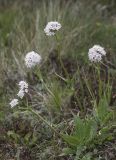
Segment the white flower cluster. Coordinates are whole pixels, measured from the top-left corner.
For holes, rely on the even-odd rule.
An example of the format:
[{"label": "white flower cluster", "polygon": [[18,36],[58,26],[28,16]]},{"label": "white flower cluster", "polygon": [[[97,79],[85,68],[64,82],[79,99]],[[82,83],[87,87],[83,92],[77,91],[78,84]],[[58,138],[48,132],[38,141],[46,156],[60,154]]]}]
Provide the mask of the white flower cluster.
[{"label": "white flower cluster", "polygon": [[24,97],[25,93],[28,93],[28,83],[27,83],[24,81],[20,81],[19,84],[19,89],[20,89],[17,95],[18,95],[18,97],[22,99]]},{"label": "white flower cluster", "polygon": [[24,94],[24,90],[19,90],[18,94],[17,95],[18,97],[22,99],[23,98],[25,93]]},{"label": "white flower cluster", "polygon": [[33,51],[29,52],[28,52],[25,57],[25,63],[27,67],[27,68],[31,68],[35,66],[41,62],[41,56],[37,53]]},{"label": "white flower cluster", "polygon": [[59,30],[61,28],[61,24],[56,21],[51,21],[50,23],[49,21],[44,30],[46,34],[46,35],[50,36],[55,35],[55,32]]},{"label": "white flower cluster", "polygon": [[[41,57],[39,54],[33,51],[29,52],[26,54],[24,61],[25,59],[25,64],[27,68],[31,68],[34,67],[40,63],[42,58]],[[57,31],[61,28],[61,24],[55,21],[53,22],[49,22],[44,30],[46,34],[47,35],[52,36],[50,35],[54,35],[56,31]],[[18,85],[19,85],[19,92],[17,94],[18,97],[22,99],[24,97],[25,93],[29,92],[28,91],[28,83],[27,83],[24,81],[20,81]],[[11,107],[12,108],[19,104],[19,100],[18,99],[14,99],[9,103]]]},{"label": "white flower cluster", "polygon": [[11,108],[12,108],[18,104],[18,102],[19,104],[18,99],[14,99],[10,102]]},{"label": "white flower cluster", "polygon": [[104,48],[99,45],[94,45],[93,47],[89,49],[88,56],[90,61],[93,62],[99,62],[103,59],[101,58],[106,55],[106,50],[105,52]]},{"label": "white flower cluster", "polygon": [[[88,56],[90,61],[93,62],[99,62],[103,59],[101,58],[106,55],[106,50],[105,52],[104,48],[99,45],[94,45],[93,47],[89,49]],[[36,65],[40,64],[42,58],[41,57],[39,54],[33,51],[29,52],[28,52],[25,57],[25,64],[27,68],[31,68],[36,66]],[[61,24],[56,21],[51,21],[50,23],[49,21],[44,30],[45,34],[49,36],[55,35],[56,32],[62,27]],[[24,97],[25,93],[28,93],[28,83],[27,83],[24,81],[20,81],[18,85],[19,85],[19,91],[17,95],[18,97],[22,99]],[[11,108],[15,106],[19,103],[18,99],[14,99],[10,102]]]},{"label": "white flower cluster", "polygon": [[[28,93],[28,83],[27,83],[24,81],[20,81],[18,85],[19,85],[19,91],[17,95],[18,97],[22,99],[24,97],[25,93]],[[18,99],[14,99],[9,103],[11,107],[12,108],[19,104],[19,103]]]},{"label": "white flower cluster", "polygon": [[19,85],[20,90],[24,90],[27,94],[28,90],[28,83],[24,81],[20,81],[18,85]]}]

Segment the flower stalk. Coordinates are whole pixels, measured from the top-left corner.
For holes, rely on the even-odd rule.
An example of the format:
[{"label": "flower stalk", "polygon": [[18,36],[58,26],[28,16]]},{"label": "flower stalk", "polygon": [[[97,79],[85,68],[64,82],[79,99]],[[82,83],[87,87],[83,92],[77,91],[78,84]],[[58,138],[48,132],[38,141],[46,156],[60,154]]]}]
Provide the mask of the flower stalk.
[{"label": "flower stalk", "polygon": [[66,77],[69,78],[69,75],[63,63],[61,56],[61,49],[60,45],[59,40],[56,34],[55,33],[55,37],[57,44],[58,58],[62,68],[64,72]]},{"label": "flower stalk", "polygon": [[58,135],[60,135],[60,132],[59,134],[53,126],[54,125],[50,123],[46,120],[39,114],[37,112],[30,108],[28,108],[28,112],[29,111],[33,114],[37,116],[38,118],[46,124]]}]

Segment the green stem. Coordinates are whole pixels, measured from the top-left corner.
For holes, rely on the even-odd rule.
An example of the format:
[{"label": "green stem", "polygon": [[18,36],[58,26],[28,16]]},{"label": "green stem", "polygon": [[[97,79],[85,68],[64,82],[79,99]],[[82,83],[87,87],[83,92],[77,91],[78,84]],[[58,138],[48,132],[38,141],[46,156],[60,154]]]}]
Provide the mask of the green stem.
[{"label": "green stem", "polygon": [[51,124],[46,120],[39,114],[37,112],[30,108],[28,108],[29,111],[35,115],[42,121],[46,124],[58,135],[60,135],[60,133],[58,133],[52,125],[53,124]]},{"label": "green stem", "polygon": [[102,83],[100,73],[100,67],[98,63],[97,69],[98,77],[99,83],[98,81],[99,85],[99,97],[103,96],[102,95]]},{"label": "green stem", "polygon": [[60,62],[62,68],[67,78],[69,79],[69,75],[63,63],[60,52],[61,49],[60,48],[59,40],[56,34],[55,33],[56,43],[57,41],[58,54],[58,58]]},{"label": "green stem", "polygon": [[109,68],[109,66],[105,64],[101,61],[100,62],[101,64],[107,68]]},{"label": "green stem", "polygon": [[93,100],[95,100],[95,96],[91,89],[90,88],[89,82],[88,81],[86,77],[85,76],[84,80],[87,88]]},{"label": "green stem", "polygon": [[37,76],[41,81],[44,86],[48,92],[54,99],[56,104],[61,108],[61,107],[58,102],[57,99],[50,89],[48,88],[43,79],[41,73],[39,69],[39,74],[37,71]]}]

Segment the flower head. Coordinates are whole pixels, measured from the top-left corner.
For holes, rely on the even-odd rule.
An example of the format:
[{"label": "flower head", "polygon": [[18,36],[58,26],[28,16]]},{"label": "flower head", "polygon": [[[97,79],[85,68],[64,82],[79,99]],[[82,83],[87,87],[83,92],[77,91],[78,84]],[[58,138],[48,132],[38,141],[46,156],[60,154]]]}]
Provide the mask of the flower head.
[{"label": "flower head", "polygon": [[44,30],[46,34],[46,35],[50,36],[55,35],[55,32],[59,30],[61,28],[61,24],[56,21],[51,21],[50,23],[49,21]]},{"label": "flower head", "polygon": [[104,48],[99,45],[94,45],[92,48],[98,53],[102,55],[103,56],[107,55],[106,54],[106,50],[105,52]]},{"label": "flower head", "polygon": [[24,90],[21,89],[21,91],[20,89],[17,95],[18,97],[22,99],[23,98],[25,93],[24,94]]},{"label": "flower head", "polygon": [[18,85],[19,85],[20,90],[26,90],[27,92],[28,88],[28,83],[24,81],[20,81]]},{"label": "flower head", "polygon": [[99,45],[94,45],[93,47],[89,49],[88,56],[90,61],[93,62],[100,62],[102,60],[102,56],[105,56],[106,54],[105,50],[104,49],[104,48]]},{"label": "flower head", "polygon": [[28,93],[28,88],[27,88],[23,91],[26,93]]},{"label": "flower head", "polygon": [[14,99],[9,103],[11,106],[11,108],[15,107],[19,102],[18,103],[18,99]]},{"label": "flower head", "polygon": [[27,68],[31,68],[35,66],[41,62],[41,56],[37,53],[33,51],[32,51],[28,53],[27,53],[25,57],[25,63],[27,67]]},{"label": "flower head", "polygon": [[17,95],[18,97],[22,99],[24,97],[25,93],[28,93],[28,83],[24,81],[20,81],[18,85],[19,85],[19,89],[20,89]]}]

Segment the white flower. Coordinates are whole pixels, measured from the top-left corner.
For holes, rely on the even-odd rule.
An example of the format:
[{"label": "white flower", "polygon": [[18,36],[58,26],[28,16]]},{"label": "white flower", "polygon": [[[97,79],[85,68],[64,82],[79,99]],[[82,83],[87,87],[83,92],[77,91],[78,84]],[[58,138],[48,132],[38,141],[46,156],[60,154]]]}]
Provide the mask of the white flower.
[{"label": "white flower", "polygon": [[49,21],[44,30],[44,31],[46,34],[46,35],[50,36],[55,35],[55,32],[59,30],[61,28],[61,24],[56,21],[51,21],[50,23]]},{"label": "white flower", "polygon": [[28,53],[27,53],[25,57],[25,63],[27,67],[27,68],[31,68],[35,66],[40,63],[42,58],[41,57],[39,54],[33,51],[32,51]]},{"label": "white flower", "polygon": [[102,56],[105,56],[106,54],[105,49],[104,51],[104,47],[103,49],[100,45],[94,45],[93,47],[89,49],[88,56],[90,61],[93,62],[100,62],[102,60]]},{"label": "white flower", "polygon": [[104,48],[99,45],[94,45],[92,48],[97,52],[103,56],[107,55],[106,54],[106,50],[105,52]]},{"label": "white flower", "polygon": [[26,94],[27,92],[28,94],[28,89],[27,88],[24,90]]},{"label": "white flower", "polygon": [[26,92],[27,94],[28,90],[28,83],[24,81],[20,81],[18,85],[19,85],[20,90],[22,90]]},{"label": "white flower", "polygon": [[91,62],[99,62],[103,59],[102,58],[101,54],[99,54],[95,52],[93,52],[89,50],[89,55],[88,53],[89,59]]},{"label": "white flower", "polygon": [[22,99],[24,97],[25,93],[28,93],[28,83],[24,81],[20,81],[18,85],[19,85],[19,89],[20,89],[17,95],[18,97]]},{"label": "white flower", "polygon": [[22,99],[24,96],[24,90],[21,89],[21,91],[20,89],[17,95],[18,97]]},{"label": "white flower", "polygon": [[19,102],[18,103],[18,99],[14,99],[9,103],[11,106],[11,108],[15,107]]}]

